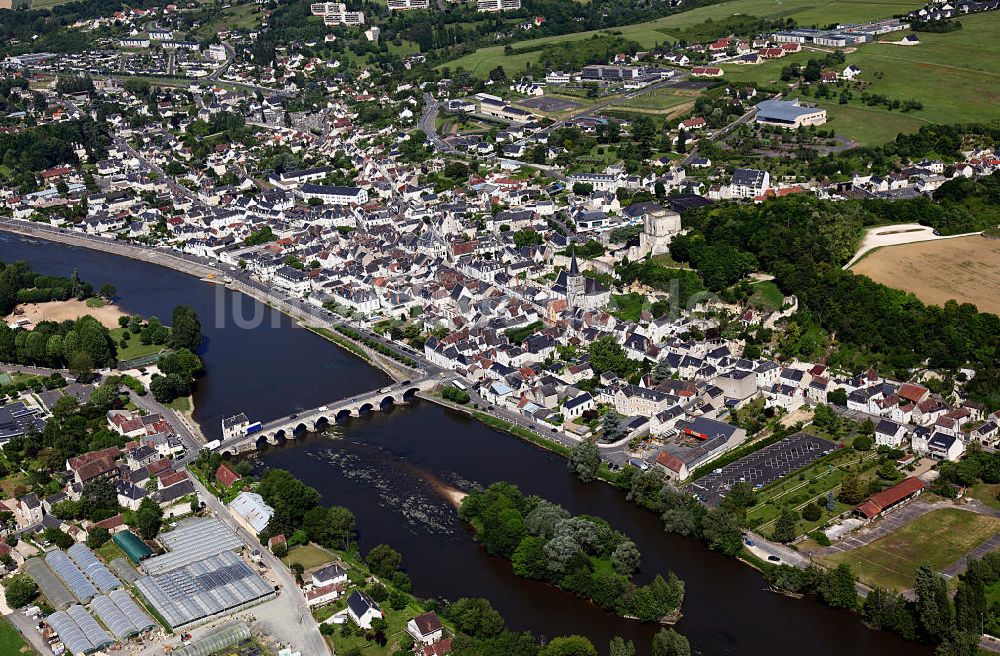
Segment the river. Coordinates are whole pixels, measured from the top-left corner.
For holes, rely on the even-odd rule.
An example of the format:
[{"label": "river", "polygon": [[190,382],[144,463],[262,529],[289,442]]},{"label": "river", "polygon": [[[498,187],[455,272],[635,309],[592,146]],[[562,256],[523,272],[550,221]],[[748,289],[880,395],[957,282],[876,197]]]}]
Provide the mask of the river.
[{"label": "river", "polygon": [[[549,637],[573,633],[587,635],[603,654],[611,637],[621,635],[636,642],[640,654],[645,654],[656,627],[622,620],[555,588],[514,576],[507,562],[487,556],[476,544],[438,488],[443,483],[460,488],[506,479],[573,512],[600,515],[635,540],[643,555],[640,579],[671,570],[686,582],[684,614],[677,627],[700,653],[772,656],[787,654],[872,656],[931,653],[926,648],[865,627],[855,614],[827,608],[814,599],[795,600],[769,592],[761,576],[751,568],[709,550],[694,540],[664,533],[657,517],[628,503],[621,493],[603,484],[582,485],[567,473],[564,459],[431,403],[421,402],[352,420],[326,434],[267,449],[255,457],[258,467],[284,467],[321,491],[326,503],[344,505],[356,513],[362,551],[384,542],[400,550],[418,596],[485,596],[503,614],[511,628]],[[201,353],[208,373],[197,385],[194,416],[209,439],[219,435],[221,418],[239,411],[263,421],[385,384],[385,375],[266,307],[261,326],[241,329],[232,318],[232,307],[243,308],[247,317],[263,307],[254,301],[184,274],[117,256],[0,233],[0,261],[26,260],[39,272],[68,276],[74,269],[95,287],[108,282],[116,286],[123,310],[168,320],[175,304],[194,306],[202,319],[206,339]],[[219,304],[226,306],[225,320],[215,320]]]}]

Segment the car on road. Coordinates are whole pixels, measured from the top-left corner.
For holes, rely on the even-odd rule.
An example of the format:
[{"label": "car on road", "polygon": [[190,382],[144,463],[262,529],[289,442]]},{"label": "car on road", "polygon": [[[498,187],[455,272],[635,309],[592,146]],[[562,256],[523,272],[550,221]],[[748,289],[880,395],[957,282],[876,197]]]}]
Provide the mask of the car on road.
[{"label": "car on road", "polygon": [[755,546],[755,542],[751,539],[746,539],[745,542],[746,546],[752,547]]},{"label": "car on road", "polygon": [[780,562],[780,558],[777,556],[773,555],[769,555],[767,558],[768,561],[775,562]]}]

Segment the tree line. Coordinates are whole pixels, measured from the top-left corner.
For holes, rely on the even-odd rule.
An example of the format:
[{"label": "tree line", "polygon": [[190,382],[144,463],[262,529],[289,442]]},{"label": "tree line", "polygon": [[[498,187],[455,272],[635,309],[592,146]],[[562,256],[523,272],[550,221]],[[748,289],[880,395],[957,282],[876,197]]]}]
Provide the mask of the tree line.
[{"label": "tree line", "polygon": [[636,586],[631,577],[640,569],[641,555],[635,544],[601,518],[590,516],[573,516],[560,506],[534,496],[526,496],[514,484],[499,482],[484,490],[471,492],[462,502],[458,517],[470,524],[488,553],[510,560],[515,574],[527,578],[544,581],[592,601],[602,608],[624,617],[631,617],[647,622],[655,622],[677,613],[683,600],[684,584],[671,572],[666,578],[657,575],[651,584]]}]

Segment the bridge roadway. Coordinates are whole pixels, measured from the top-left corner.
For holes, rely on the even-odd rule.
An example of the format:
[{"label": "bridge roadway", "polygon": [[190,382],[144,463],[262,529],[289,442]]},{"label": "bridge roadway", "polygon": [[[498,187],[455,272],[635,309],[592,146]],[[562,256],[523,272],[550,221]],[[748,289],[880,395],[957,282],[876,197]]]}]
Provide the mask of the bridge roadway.
[{"label": "bridge roadway", "polygon": [[352,416],[359,417],[371,412],[380,410],[412,400],[417,392],[429,390],[440,384],[447,384],[455,375],[441,375],[436,377],[428,375],[415,380],[392,384],[382,388],[327,404],[314,409],[303,411],[264,423],[260,431],[224,440],[215,450],[224,454],[234,455],[256,450],[263,440],[271,444],[278,444],[283,439],[292,439],[306,432],[318,432],[339,421],[343,421]]}]

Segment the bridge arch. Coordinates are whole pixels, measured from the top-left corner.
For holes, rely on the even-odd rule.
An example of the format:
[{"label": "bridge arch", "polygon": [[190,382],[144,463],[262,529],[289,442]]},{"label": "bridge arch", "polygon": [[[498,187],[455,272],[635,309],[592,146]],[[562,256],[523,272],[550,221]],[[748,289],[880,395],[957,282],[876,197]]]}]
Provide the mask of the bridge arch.
[{"label": "bridge arch", "polygon": [[395,405],[395,399],[392,395],[388,395],[382,399],[379,404],[380,408],[387,408]]},{"label": "bridge arch", "polygon": [[268,441],[267,436],[261,435],[256,438],[255,446],[258,450],[265,449],[268,445]]},{"label": "bridge arch", "polygon": [[299,422],[295,427],[293,431],[293,435],[299,435],[308,432],[308,426],[303,422]]},{"label": "bridge arch", "polygon": [[367,402],[363,404],[358,408],[358,416],[363,416],[372,412],[374,409],[373,403]]},{"label": "bridge arch", "polygon": [[352,413],[350,408],[343,408],[336,413],[335,420],[338,423],[344,423],[350,418]]},{"label": "bridge arch", "polygon": [[314,432],[322,432],[328,428],[331,422],[328,418],[324,416],[320,416],[315,420],[313,428]]},{"label": "bridge arch", "polygon": [[411,387],[404,392],[403,397],[403,402],[408,402],[412,400],[421,389],[417,387]]}]

